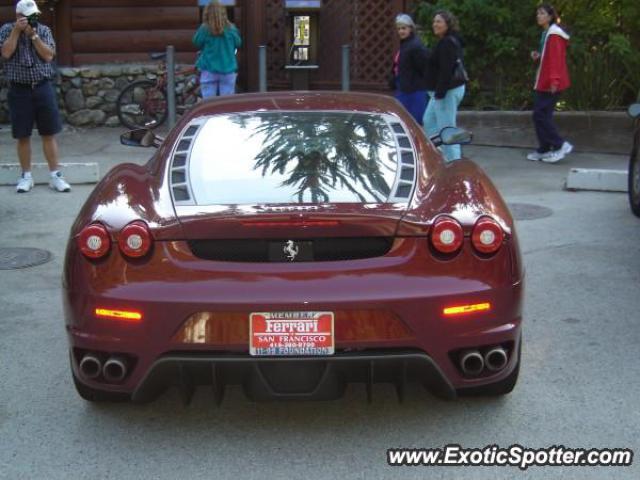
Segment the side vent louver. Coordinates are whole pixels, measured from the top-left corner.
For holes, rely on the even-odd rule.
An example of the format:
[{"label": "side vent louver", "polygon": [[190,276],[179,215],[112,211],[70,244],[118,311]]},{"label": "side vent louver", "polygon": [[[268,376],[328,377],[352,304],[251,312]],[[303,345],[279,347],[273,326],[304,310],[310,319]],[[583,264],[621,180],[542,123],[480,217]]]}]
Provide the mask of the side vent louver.
[{"label": "side vent louver", "polygon": [[189,175],[188,171],[189,165],[188,161],[193,142],[200,128],[200,123],[192,124],[186,129],[178,142],[172,158],[169,172],[170,186],[173,198],[174,204],[183,205],[192,205],[194,200],[189,183]]},{"label": "side vent louver", "polygon": [[395,184],[392,188],[392,193],[389,200],[399,202],[407,202],[411,196],[416,182],[416,171],[413,145],[402,124],[398,123],[392,123],[391,127],[395,135],[398,151],[399,164],[398,165],[398,173]]}]

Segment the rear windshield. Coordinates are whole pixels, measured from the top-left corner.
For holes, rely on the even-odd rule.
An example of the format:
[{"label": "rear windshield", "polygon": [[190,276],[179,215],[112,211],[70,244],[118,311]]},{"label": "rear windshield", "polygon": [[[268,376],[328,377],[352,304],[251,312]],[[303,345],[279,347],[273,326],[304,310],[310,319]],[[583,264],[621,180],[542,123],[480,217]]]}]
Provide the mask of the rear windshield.
[{"label": "rear windshield", "polygon": [[381,203],[389,201],[392,190],[397,183],[399,150],[390,120],[396,118],[374,114],[345,112],[254,112],[245,114],[216,115],[206,119],[194,138],[189,159],[188,177],[195,205],[230,204],[352,202],[363,203]]}]

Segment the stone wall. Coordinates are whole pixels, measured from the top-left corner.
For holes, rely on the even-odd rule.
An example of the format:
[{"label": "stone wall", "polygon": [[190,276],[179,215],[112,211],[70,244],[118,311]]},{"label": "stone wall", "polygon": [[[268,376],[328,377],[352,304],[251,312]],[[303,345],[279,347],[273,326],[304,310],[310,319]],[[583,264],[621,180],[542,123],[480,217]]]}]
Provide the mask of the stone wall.
[{"label": "stone wall", "polygon": [[[58,95],[60,111],[64,121],[74,126],[81,127],[106,126],[116,127],[120,125],[116,112],[116,101],[121,90],[131,82],[144,79],[156,80],[157,65],[109,65],[105,66],[70,68],[59,68],[55,82]],[[2,73],[0,64],[0,123],[9,123],[9,118],[7,99],[8,87]],[[184,82],[178,82],[175,90],[180,91],[184,86]]]}]

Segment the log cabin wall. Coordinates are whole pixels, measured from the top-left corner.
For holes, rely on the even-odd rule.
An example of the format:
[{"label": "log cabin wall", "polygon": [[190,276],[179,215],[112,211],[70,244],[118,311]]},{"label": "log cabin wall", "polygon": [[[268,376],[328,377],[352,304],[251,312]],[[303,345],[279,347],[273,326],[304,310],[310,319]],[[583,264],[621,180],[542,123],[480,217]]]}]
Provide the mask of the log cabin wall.
[{"label": "log cabin wall", "polygon": [[60,8],[66,3],[70,18],[71,44],[71,62],[72,66],[110,63],[115,62],[142,62],[149,61],[148,53],[153,52],[164,51],[167,45],[174,45],[180,62],[191,63],[195,62],[195,49],[191,42],[192,36],[199,23],[200,14],[197,3],[193,0],[110,0],[62,0]]},{"label": "log cabin wall", "polygon": [[[50,0],[38,1],[44,14],[43,22],[52,27],[58,46],[58,64],[62,66],[80,66],[104,64],[149,62],[148,52],[163,51],[169,43],[175,46],[179,63],[194,63],[196,54],[191,38],[200,21],[200,10],[195,0]],[[343,44],[351,44],[351,84],[353,89],[374,91],[385,90],[392,56],[398,45],[393,22],[395,15],[410,8],[412,0],[323,0],[319,20],[318,71],[311,75],[311,89],[335,89],[340,88],[341,48]],[[286,61],[286,13],[283,0],[236,0],[236,7],[230,9],[230,15],[240,30],[244,44],[239,53],[239,84],[242,91],[254,91],[258,89],[258,45],[267,45],[268,71],[268,85],[270,89],[288,89],[291,82],[284,68]],[[0,22],[9,21],[15,19],[14,0],[0,0]]]}]

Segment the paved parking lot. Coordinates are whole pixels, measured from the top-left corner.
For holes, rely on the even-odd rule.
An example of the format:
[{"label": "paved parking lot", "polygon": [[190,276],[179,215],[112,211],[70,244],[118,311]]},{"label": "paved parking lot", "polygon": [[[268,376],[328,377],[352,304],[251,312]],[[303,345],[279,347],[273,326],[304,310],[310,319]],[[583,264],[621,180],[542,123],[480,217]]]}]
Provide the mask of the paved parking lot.
[{"label": "paved parking lot", "polygon": [[[455,442],[465,447],[507,446],[516,443],[529,447],[625,447],[640,450],[640,430],[638,346],[640,342],[640,220],[631,215],[624,194],[562,191],[562,184],[569,167],[626,168],[626,157],[576,153],[558,165],[525,162],[523,150],[469,147],[466,152],[486,169],[520,217],[533,211],[522,204],[549,208],[552,215],[536,220],[519,220],[518,228],[527,271],[523,361],[520,381],[512,395],[499,399],[464,399],[448,402],[436,399],[417,387],[410,388],[404,404],[398,404],[392,386],[375,386],[373,404],[367,405],[365,387],[351,386],[343,399],[333,402],[252,404],[235,388],[229,388],[221,408],[215,407],[210,390],[199,388],[190,407],[183,407],[175,390],[149,405],[89,405],[75,394],[69,372],[61,305],[60,278],[67,232],[92,185],[75,186],[71,194],[58,194],[41,185],[28,194],[17,195],[12,187],[0,187],[0,248],[23,246],[47,249],[54,255],[49,263],[28,269],[0,271],[0,479],[134,478],[139,479],[178,478],[202,479],[223,478],[485,478],[640,479],[640,468],[589,468],[535,467],[523,472],[513,468],[388,467],[385,452],[390,447],[441,447]],[[105,168],[122,161],[144,162],[150,151],[117,146],[117,130],[101,129],[88,132],[67,131],[61,138],[64,161],[97,161]],[[0,162],[16,162],[12,142],[4,129],[0,133]]]}]

